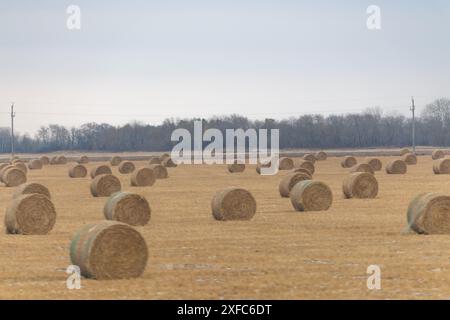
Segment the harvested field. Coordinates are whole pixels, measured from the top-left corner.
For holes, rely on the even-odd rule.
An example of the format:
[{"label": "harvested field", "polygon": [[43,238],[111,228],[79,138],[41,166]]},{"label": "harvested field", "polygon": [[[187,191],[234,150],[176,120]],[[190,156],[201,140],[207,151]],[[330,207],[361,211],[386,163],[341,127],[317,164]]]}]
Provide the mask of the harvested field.
[{"label": "harvested field", "polygon": [[[121,180],[122,190],[142,195],[151,203],[152,217],[148,225],[136,228],[144,237],[148,246],[149,255],[147,267],[143,275],[138,279],[101,281],[83,278],[80,291],[66,289],[66,269],[70,264],[69,246],[73,235],[85,224],[102,222],[105,198],[93,198],[90,192],[91,179],[70,179],[67,174],[70,165],[44,166],[42,170],[29,170],[27,180],[45,185],[51,193],[57,214],[57,220],[51,232],[44,236],[17,236],[0,232],[0,299],[207,299],[404,299],[447,299],[450,295],[450,236],[405,234],[407,209],[411,200],[422,192],[450,193],[450,181],[447,175],[433,175],[433,161],[430,156],[419,156],[418,165],[409,167],[406,175],[388,175],[384,170],[376,173],[379,186],[377,199],[345,200],[342,196],[342,183],[349,171],[341,167],[340,159],[329,154],[327,161],[316,162],[314,180],[326,182],[333,192],[333,205],[327,212],[296,212],[288,199],[279,197],[278,185],[281,178],[291,172],[282,170],[277,176],[260,176],[253,165],[239,175],[228,174],[227,165],[207,166],[193,166],[181,165],[176,168],[169,168],[169,179],[158,180],[153,187],[129,187],[129,176],[119,174],[117,166],[112,168],[113,174]],[[257,212],[251,221],[215,221],[211,214],[211,200],[215,192],[231,186],[245,188],[251,192],[257,203]],[[382,290],[370,291],[366,286],[368,265],[379,265],[382,273]],[[2,221],[6,210],[11,201],[14,189],[1,186],[0,198]],[[135,161],[136,167],[145,167],[149,161]],[[394,157],[379,157],[384,164]],[[86,165],[89,171],[97,164],[93,162]],[[365,158],[357,157],[359,163]]]}]

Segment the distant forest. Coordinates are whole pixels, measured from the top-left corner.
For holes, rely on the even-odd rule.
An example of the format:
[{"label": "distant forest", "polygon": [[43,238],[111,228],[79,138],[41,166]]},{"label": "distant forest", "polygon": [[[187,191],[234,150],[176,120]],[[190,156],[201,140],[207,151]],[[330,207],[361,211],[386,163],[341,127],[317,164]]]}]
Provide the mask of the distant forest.
[{"label": "distant forest", "polygon": [[[372,108],[360,113],[324,116],[311,114],[282,120],[267,119],[263,120],[250,120],[245,117],[234,115],[203,119],[203,130],[213,128],[220,129],[224,134],[226,129],[280,129],[280,149],[299,148],[322,149],[320,148],[398,147],[411,145],[411,130],[412,122],[410,118],[397,114],[384,114],[380,108]],[[27,135],[18,135],[14,136],[16,152],[48,152],[62,150],[106,151],[110,152],[133,151],[168,151],[178,142],[170,142],[172,132],[177,128],[184,128],[192,131],[194,121],[200,119],[187,119],[181,120],[167,119],[160,125],[150,125],[137,122],[119,126],[112,126],[108,124],[88,123],[76,128],[68,128],[55,124],[41,127],[34,137]],[[424,146],[450,146],[450,99],[441,98],[427,105],[416,119],[416,144]],[[10,135],[9,128],[0,128],[0,152],[5,153],[10,152]]]}]

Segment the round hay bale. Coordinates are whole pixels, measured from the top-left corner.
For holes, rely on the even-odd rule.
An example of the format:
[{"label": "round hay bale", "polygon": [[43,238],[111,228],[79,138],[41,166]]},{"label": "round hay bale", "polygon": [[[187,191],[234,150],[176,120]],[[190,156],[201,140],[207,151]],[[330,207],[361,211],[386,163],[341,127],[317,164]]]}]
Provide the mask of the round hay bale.
[{"label": "round hay bale", "polygon": [[45,196],[50,199],[51,197],[50,193],[48,189],[48,188],[41,184],[37,183],[27,183],[21,185],[15,189],[13,194],[13,198],[17,198],[23,195],[28,194],[41,194]]},{"label": "round hay bale", "polygon": [[301,173],[309,177],[309,180],[312,180],[312,176],[311,172],[307,169],[303,168],[296,168],[292,170],[291,173]]},{"label": "round hay bale", "polygon": [[2,175],[2,181],[5,183],[7,187],[15,187],[20,185],[26,183],[27,179],[26,174],[21,170],[16,167],[12,166],[14,167],[6,167]]},{"label": "round hay bale", "polygon": [[90,175],[92,179],[99,175],[108,174],[112,174],[112,172],[111,168],[107,165],[97,165],[91,169]]},{"label": "round hay bale", "polygon": [[212,213],[215,219],[220,221],[237,220],[251,220],[254,216],[256,212],[256,202],[253,196],[249,191],[242,188],[230,187],[216,193],[213,198],[211,203]]},{"label": "round hay bale", "polygon": [[350,169],[350,173],[363,172],[369,173],[373,175],[374,174],[374,170],[373,169],[369,164],[365,163],[361,163],[356,165],[351,168]]},{"label": "round hay bale", "polygon": [[113,156],[110,161],[111,166],[117,166],[122,162],[122,158],[119,156]]},{"label": "round hay bale", "polygon": [[341,166],[344,168],[350,168],[356,165],[357,163],[357,159],[355,157],[351,156],[345,156],[341,161]]},{"label": "round hay bale", "polygon": [[433,162],[433,170],[435,174],[450,174],[450,159],[440,159]]},{"label": "round hay bale", "polygon": [[156,179],[164,179],[168,178],[168,172],[166,168],[164,166],[156,164],[155,164],[147,166],[154,172]]},{"label": "round hay bale", "polygon": [[372,167],[373,171],[381,171],[382,169],[382,162],[378,158],[372,157],[368,157],[364,159],[364,163],[368,164]]},{"label": "round hay bale", "polygon": [[402,160],[408,165],[416,165],[417,163],[417,158],[414,154],[410,153],[402,156]]},{"label": "round hay bale", "polygon": [[48,165],[50,164],[50,160],[49,157],[45,156],[41,156],[39,159],[43,165]]},{"label": "round hay bale", "polygon": [[0,170],[0,181],[4,182],[3,179],[3,175],[6,170],[10,168],[15,168],[15,166],[10,164],[2,164]]},{"label": "round hay bale", "polygon": [[145,240],[140,233],[130,226],[126,224],[114,221],[104,221],[99,223],[87,225],[81,228],[75,235],[72,240],[70,249],[71,263],[80,267],[81,274],[85,277],[99,280],[122,279],[136,278],[142,275],[145,270],[148,258],[148,249]]},{"label": "round hay bale", "polygon": [[436,193],[422,193],[417,196],[410,202],[407,213],[407,219],[409,228],[419,234],[450,234],[450,196]]},{"label": "round hay bale", "polygon": [[65,156],[61,155],[62,156],[58,156],[57,159],[57,164],[63,165],[67,164],[67,158]]},{"label": "round hay bale", "polygon": [[411,153],[410,149],[406,148],[404,148],[400,150],[400,156],[402,156],[406,154]]},{"label": "round hay bale", "polygon": [[376,197],[378,193],[378,183],[374,175],[366,172],[357,172],[350,175],[344,180],[343,185],[343,191],[345,198],[349,199],[352,198],[367,199]]},{"label": "round hay bale", "polygon": [[149,222],[151,215],[151,209],[147,200],[143,197],[139,195],[125,192],[118,192],[111,195],[106,202],[104,209],[104,215],[107,220],[113,220],[136,226],[144,226]]},{"label": "round hay bale", "polygon": [[52,229],[56,220],[56,211],[54,206],[48,197],[42,194],[35,193],[31,194],[24,194],[14,199],[6,211],[5,222],[7,232],[11,234],[36,235],[44,235],[49,233]]},{"label": "round hay bale", "polygon": [[317,159],[316,158],[313,154],[306,154],[301,158],[304,160],[312,162],[314,164]]},{"label": "round hay bale", "polygon": [[97,176],[92,180],[90,188],[91,194],[95,197],[107,197],[116,192],[121,191],[121,184],[118,178],[111,174],[103,174]]},{"label": "round hay bale", "polygon": [[160,164],[162,163],[159,157],[154,157],[150,158],[149,164],[151,165],[152,164]]},{"label": "round hay bale", "polygon": [[20,162],[16,162],[15,164],[14,162],[14,167],[15,167],[21,170],[26,174],[27,174],[28,170],[26,165],[24,163]]},{"label": "round hay bale", "polygon": [[404,161],[399,159],[396,159],[391,161],[387,164],[385,169],[387,174],[406,174],[407,170],[407,165]]},{"label": "round hay bale", "polygon": [[291,158],[283,157],[279,159],[279,170],[292,170],[294,167],[294,162]]},{"label": "round hay bale", "polygon": [[170,157],[168,158],[164,158],[161,162],[162,165],[166,167],[171,168],[177,167],[177,165]]},{"label": "round hay bale", "polygon": [[231,173],[240,173],[245,171],[245,164],[239,163],[235,163],[231,164],[228,164],[228,171]]},{"label": "round hay bale", "polygon": [[83,178],[87,176],[87,169],[84,165],[80,164],[76,164],[70,168],[68,173],[70,178]]},{"label": "round hay bale", "polygon": [[442,150],[437,149],[432,152],[432,159],[435,160],[441,159],[446,157],[444,156],[446,156],[444,151]]},{"label": "round hay bale", "polygon": [[332,191],[325,183],[317,181],[309,180],[305,180],[297,183],[291,190],[290,195],[290,199],[293,206],[296,211],[323,211],[327,210],[331,207],[333,199]]},{"label": "round hay bale", "polygon": [[119,168],[118,168],[120,173],[124,174],[128,174],[133,172],[135,169],[135,164],[134,166],[133,162],[128,161],[124,161],[120,163]]},{"label": "round hay bale", "polygon": [[315,172],[315,167],[313,163],[309,161],[301,160],[297,162],[297,166],[295,167],[307,169],[311,174],[312,176]]},{"label": "round hay bale", "polygon": [[58,163],[58,156],[53,156],[50,161],[50,165],[57,165]]},{"label": "round hay bale", "polygon": [[310,176],[303,173],[291,173],[287,175],[280,181],[279,186],[279,192],[281,196],[282,197],[289,198],[291,190],[298,182],[307,180],[311,180]]},{"label": "round hay bale", "polygon": [[[3,167],[4,168],[8,166],[13,166],[11,164],[7,163],[1,163],[0,166],[0,173],[2,169],[3,171]],[[1,177],[1,172],[0,175]]]},{"label": "round hay bale", "polygon": [[85,155],[83,155],[83,157],[82,155],[78,161],[79,164],[85,164],[89,163],[89,157]]},{"label": "round hay bale", "polygon": [[327,153],[323,151],[320,151],[315,154],[315,159],[316,157],[317,161],[323,161],[327,160]]},{"label": "round hay bale", "polygon": [[153,170],[149,168],[145,167],[137,170],[132,173],[131,178],[131,185],[134,186],[140,187],[145,186],[151,186],[154,184],[156,180],[156,176]]},{"label": "round hay bale", "polygon": [[35,160],[31,160],[28,164],[28,168],[31,170],[38,170],[42,169],[43,166],[42,162],[38,159],[33,159]]}]

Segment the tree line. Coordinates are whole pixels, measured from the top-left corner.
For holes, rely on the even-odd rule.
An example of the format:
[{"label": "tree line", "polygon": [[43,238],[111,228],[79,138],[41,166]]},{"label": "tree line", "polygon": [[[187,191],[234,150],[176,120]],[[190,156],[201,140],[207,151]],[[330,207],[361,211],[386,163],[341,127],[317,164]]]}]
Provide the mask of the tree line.
[{"label": "tree line", "polygon": [[[360,113],[324,115],[304,115],[281,120],[268,119],[260,120],[251,120],[242,116],[234,115],[201,119],[204,129],[215,128],[221,130],[224,135],[226,129],[280,129],[280,149],[305,148],[325,149],[330,148],[395,147],[410,146],[412,141],[411,130],[412,122],[410,118],[399,114],[384,114],[380,108],[372,108]],[[41,127],[35,135],[19,134],[14,136],[16,152],[48,152],[62,150],[77,150],[115,152],[132,151],[169,151],[177,142],[171,142],[171,133],[178,128],[183,128],[192,132],[194,122],[200,119],[166,119],[161,125],[152,125],[136,122],[120,126],[114,126],[103,123],[88,123],[78,127],[69,128],[56,124]],[[450,99],[440,98],[427,105],[416,120],[416,144],[426,146],[450,146]],[[0,128],[0,152],[5,153],[10,152],[10,128]]]}]

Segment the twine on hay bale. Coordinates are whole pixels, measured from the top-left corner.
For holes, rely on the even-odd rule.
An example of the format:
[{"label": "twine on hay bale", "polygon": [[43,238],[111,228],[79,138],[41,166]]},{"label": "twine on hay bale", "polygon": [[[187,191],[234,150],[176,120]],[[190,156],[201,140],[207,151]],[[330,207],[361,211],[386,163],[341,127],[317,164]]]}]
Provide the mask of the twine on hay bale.
[{"label": "twine on hay bale", "polygon": [[386,173],[391,174],[406,174],[407,170],[407,165],[404,161],[399,159],[394,159],[396,160],[392,160],[385,166]]},{"label": "twine on hay bale", "polygon": [[85,164],[89,163],[89,157],[85,155],[83,155],[83,157],[82,155],[78,161],[79,164]]},{"label": "twine on hay bale", "polygon": [[130,181],[131,179],[131,186],[138,186],[136,187],[145,186],[151,186],[155,183],[156,179],[156,176],[153,170],[147,167],[145,167],[134,171],[131,176]]},{"label": "twine on hay bale", "polygon": [[212,213],[214,218],[219,221],[238,220],[251,220],[254,216],[256,212],[256,202],[252,194],[247,189],[232,187],[230,187],[217,192],[214,196],[211,203]]},{"label": "twine on hay bale", "polygon": [[155,175],[156,179],[164,179],[168,178],[168,172],[166,168],[164,166],[156,164],[155,164],[147,166],[151,169],[152,169]]},{"label": "twine on hay bale", "polygon": [[236,162],[232,164],[228,164],[227,168],[230,173],[240,173],[245,171],[245,164],[241,163],[238,163]]},{"label": "twine on hay bale", "polygon": [[312,176],[313,176],[309,170],[305,168],[296,168],[292,170],[291,173],[301,173],[305,175],[310,179],[308,180],[312,180]]},{"label": "twine on hay bale", "polygon": [[150,166],[152,164],[161,164],[162,162],[160,158],[158,157],[151,157],[149,161]]},{"label": "twine on hay bale", "polygon": [[450,159],[438,159],[440,160],[435,160],[433,164],[433,170],[435,174],[450,174]]},{"label": "twine on hay bale", "polygon": [[51,200],[51,196],[48,188],[45,186],[41,184],[37,183],[25,183],[16,188],[13,193],[13,198],[17,198],[23,195],[28,194],[41,194],[45,196]]},{"label": "twine on hay bale", "polygon": [[439,149],[437,149],[432,152],[432,159],[434,160],[436,160],[441,159],[446,157],[444,156],[446,156],[444,151]]},{"label": "twine on hay bale", "polygon": [[315,167],[313,163],[309,161],[303,160],[298,160],[296,164],[296,168],[303,168],[308,170],[311,174],[312,176],[315,172]]},{"label": "twine on hay bale", "polygon": [[169,158],[164,158],[161,162],[161,164],[165,167],[172,168],[177,167],[177,164],[171,159],[173,158],[167,157]]},{"label": "twine on hay bale", "polygon": [[49,157],[45,156],[41,156],[39,159],[42,163],[44,165],[48,165],[50,164],[50,160]]},{"label": "twine on hay bale", "polygon": [[3,171],[2,177],[2,181],[6,184],[7,187],[15,187],[20,185],[26,183],[27,179],[26,174],[21,170],[13,166],[11,167],[6,167]]},{"label": "twine on hay bale", "polygon": [[121,191],[121,184],[118,178],[111,174],[102,174],[104,175],[99,175],[95,177],[92,181],[90,186],[91,194],[95,197],[107,197],[116,192]]},{"label": "twine on hay bale", "polygon": [[374,175],[364,172],[358,172],[350,175],[344,180],[343,185],[343,191],[345,198],[349,199],[352,198],[367,199],[376,197],[378,193],[378,183]]},{"label": "twine on hay bale", "polygon": [[106,202],[104,209],[104,215],[107,220],[113,220],[136,226],[144,226],[149,222],[151,215],[151,209],[147,200],[143,197],[137,194],[125,192],[118,192],[111,195]]},{"label": "twine on hay bale", "polygon": [[14,166],[15,167],[21,170],[22,171],[26,174],[27,174],[28,170],[26,165],[24,163],[20,162],[17,162],[13,164]]},{"label": "twine on hay bale", "polygon": [[344,168],[350,168],[356,165],[357,163],[357,159],[355,157],[351,156],[345,156],[341,161],[341,166]]},{"label": "twine on hay bale", "polygon": [[316,158],[313,154],[306,154],[301,158],[304,160],[312,162],[314,164],[317,159]]},{"label": "twine on hay bale", "polygon": [[363,172],[369,173],[373,175],[374,174],[374,170],[373,169],[369,164],[365,163],[361,163],[356,165],[351,168],[350,169],[350,173]]},{"label": "twine on hay bale", "polygon": [[416,165],[417,163],[417,158],[414,154],[410,153],[409,153],[402,156],[402,160],[408,165]]},{"label": "twine on hay bale", "polygon": [[333,197],[331,189],[325,183],[317,181],[309,180],[305,180],[297,183],[291,190],[290,195],[290,199],[293,206],[296,211],[325,211],[329,209],[332,205]]},{"label": "twine on hay bale", "polygon": [[409,228],[419,234],[450,234],[450,197],[446,195],[435,193],[422,193],[417,196],[410,202],[407,213],[407,220]]},{"label": "twine on hay bale", "polygon": [[287,175],[280,181],[279,186],[279,192],[281,196],[282,197],[289,198],[291,190],[298,182],[307,180],[311,180],[310,176],[303,173],[291,173]]},{"label": "twine on hay bale", "polygon": [[90,175],[92,179],[99,175],[108,174],[112,174],[112,172],[111,168],[107,165],[98,165],[94,167],[93,167],[90,172]]},{"label": "twine on hay bale", "polygon": [[406,154],[411,153],[410,149],[406,148],[402,148],[400,151],[400,156],[402,156]]},{"label": "twine on hay bale", "polygon": [[57,159],[57,164],[63,165],[67,164],[67,158],[65,156],[61,155],[62,156],[58,156]]},{"label": "twine on hay bale", "polygon": [[7,232],[11,234],[36,235],[44,235],[49,233],[52,229],[56,220],[56,210],[49,198],[42,194],[33,193],[22,195],[14,199],[6,211],[5,222]]},{"label": "twine on hay bale", "polygon": [[317,161],[323,161],[327,160],[328,155],[327,154],[327,153],[323,151],[320,151],[315,154],[315,159],[316,157]]},{"label": "twine on hay bale", "polygon": [[81,273],[84,277],[100,280],[137,278],[142,275],[145,270],[148,258],[148,249],[145,240],[140,233],[130,226],[123,223],[112,221],[104,221],[99,223],[87,225],[81,228],[72,239],[70,251],[71,263],[80,267]]},{"label": "twine on hay bale", "polygon": [[42,162],[38,159],[33,159],[35,160],[31,160],[28,164],[28,168],[31,170],[38,170],[42,169],[43,166]]},{"label": "twine on hay bale", "polygon": [[119,156],[113,156],[110,161],[111,166],[117,166],[122,162],[122,158]]},{"label": "twine on hay bale", "polygon": [[372,167],[373,171],[381,171],[382,169],[382,162],[378,158],[372,157],[368,157],[364,159],[364,163],[368,164]]},{"label": "twine on hay bale", "polygon": [[80,164],[76,164],[69,169],[68,173],[70,178],[83,178],[87,176],[87,169],[84,165]]},{"label": "twine on hay bale", "polygon": [[294,161],[290,158],[287,157],[283,157],[279,159],[279,170],[292,170],[294,167]]},{"label": "twine on hay bale", "polygon": [[124,161],[120,163],[119,168],[118,168],[120,173],[124,174],[128,174],[133,172],[135,169],[135,165],[130,161]]}]

